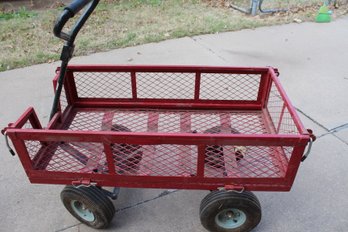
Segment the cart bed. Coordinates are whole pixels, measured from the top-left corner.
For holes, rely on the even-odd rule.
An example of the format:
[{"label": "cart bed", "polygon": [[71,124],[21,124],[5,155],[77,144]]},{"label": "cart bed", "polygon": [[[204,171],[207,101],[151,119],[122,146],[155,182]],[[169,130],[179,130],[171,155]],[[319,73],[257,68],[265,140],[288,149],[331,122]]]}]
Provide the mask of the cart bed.
[{"label": "cart bed", "polygon": [[[101,185],[136,187],[159,187],[213,189],[230,185],[251,190],[290,190],[305,147],[309,138],[286,95],[278,82],[275,70],[271,68],[256,68],[153,66],[70,66],[64,85],[64,91],[60,100],[60,110],[50,122],[46,129],[42,129],[33,109],[29,109],[7,132],[11,137],[23,164],[31,181],[37,183],[48,183],[95,182]],[[57,77],[53,83],[56,87]]]}]

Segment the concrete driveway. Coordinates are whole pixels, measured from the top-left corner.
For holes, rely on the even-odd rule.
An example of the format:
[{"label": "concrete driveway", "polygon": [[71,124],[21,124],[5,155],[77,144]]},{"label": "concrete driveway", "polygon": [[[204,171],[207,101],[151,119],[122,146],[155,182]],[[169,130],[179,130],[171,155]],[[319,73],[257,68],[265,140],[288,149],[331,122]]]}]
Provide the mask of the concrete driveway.
[{"label": "concrete driveway", "polygon": [[[74,58],[71,63],[96,64],[187,64],[243,66],[273,66],[279,68],[281,81],[307,128],[312,128],[318,137],[313,147],[312,154],[301,166],[291,192],[286,193],[264,192],[257,192],[263,209],[263,219],[255,231],[280,232],[302,232],[309,231],[322,232],[347,232],[348,224],[348,75],[347,69],[348,47],[348,16],[327,24],[304,23],[278,26],[172,40]],[[7,151],[3,138],[0,142],[1,165],[0,172],[0,231],[60,231],[69,232],[94,230],[82,225],[67,212],[61,203],[59,197],[62,186],[44,185],[31,185],[28,180],[20,163],[18,157],[11,157]],[[193,231],[204,231],[199,221],[198,210],[201,199],[206,195],[206,191],[171,191],[162,194],[164,190],[138,189],[122,189],[119,199],[114,203],[117,211],[111,226],[107,231],[131,232],[146,231],[176,232]],[[15,121],[28,106],[34,106],[43,124],[47,123],[49,111],[53,97],[51,83],[57,63],[34,66],[0,73],[0,127],[3,128],[7,123]]]}]

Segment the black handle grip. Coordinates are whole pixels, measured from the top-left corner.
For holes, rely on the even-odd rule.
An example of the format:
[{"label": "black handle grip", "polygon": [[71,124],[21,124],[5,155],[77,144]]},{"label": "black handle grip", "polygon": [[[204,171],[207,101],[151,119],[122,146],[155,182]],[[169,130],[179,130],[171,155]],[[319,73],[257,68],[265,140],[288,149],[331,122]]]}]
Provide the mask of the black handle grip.
[{"label": "black handle grip", "polygon": [[[55,36],[64,40],[67,41],[69,46],[72,46],[76,37],[76,36],[95,8],[98,4],[100,0],[75,0],[68,6],[67,6],[57,20],[54,27],[53,31]],[[71,31],[69,33],[63,32],[63,28],[70,18],[71,18],[82,9],[87,6],[88,5],[89,5],[88,9],[87,9],[75,24]]]},{"label": "black handle grip", "polygon": [[76,0],[74,1],[68,6],[64,8],[68,10],[72,13],[73,13],[73,17],[76,14],[82,9],[89,3],[93,0]]},{"label": "black handle grip", "polygon": [[[62,64],[61,65],[60,75],[58,81],[58,85],[54,99],[50,116],[50,121],[54,115],[58,110],[60,96],[62,91],[65,75],[67,69],[68,63],[71,58],[73,54],[74,48],[74,41],[78,33],[94,10],[98,4],[100,0],[76,0],[69,5],[69,6],[65,8],[63,12],[57,20],[53,30],[55,36],[62,39],[66,41],[66,43],[63,48],[61,55]],[[74,17],[75,14],[82,9],[88,5],[87,8],[77,21],[69,33],[63,32],[63,28],[70,18]]]}]

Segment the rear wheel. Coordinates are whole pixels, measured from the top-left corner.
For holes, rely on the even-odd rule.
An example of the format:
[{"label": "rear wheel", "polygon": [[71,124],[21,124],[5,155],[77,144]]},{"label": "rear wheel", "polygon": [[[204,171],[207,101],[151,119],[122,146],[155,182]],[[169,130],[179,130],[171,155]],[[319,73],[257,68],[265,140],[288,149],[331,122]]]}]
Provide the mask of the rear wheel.
[{"label": "rear wheel", "polygon": [[202,224],[207,230],[215,232],[246,232],[250,231],[258,225],[261,219],[261,207],[259,201],[253,193],[246,191],[241,193],[224,191],[214,191],[210,193],[202,200],[200,210],[200,219]]},{"label": "rear wheel", "polygon": [[99,229],[100,228],[106,228],[109,224],[114,216],[115,210],[112,202],[98,187],[92,186],[87,187],[83,186],[77,187],[70,186],[66,186],[62,191],[60,195],[63,203],[66,209],[77,219],[83,223],[91,227]]}]

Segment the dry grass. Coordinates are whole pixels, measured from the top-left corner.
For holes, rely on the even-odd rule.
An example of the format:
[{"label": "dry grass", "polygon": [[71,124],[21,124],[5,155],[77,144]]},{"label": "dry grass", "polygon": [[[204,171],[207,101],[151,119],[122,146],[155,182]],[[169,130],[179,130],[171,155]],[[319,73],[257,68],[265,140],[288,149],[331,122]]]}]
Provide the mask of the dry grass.
[{"label": "dry grass", "polygon": [[[226,7],[226,1],[215,1],[185,0],[173,0],[169,1],[159,0],[109,0],[101,3],[80,34],[76,42],[75,55],[81,55],[123,47],[187,36],[237,30],[293,22],[294,18],[304,21],[313,20],[321,1],[317,0],[306,1],[306,5],[299,0],[287,0],[293,4],[292,10],[286,13],[282,13],[252,17]],[[56,17],[62,9],[55,9],[36,12],[23,17],[19,16],[6,20],[0,20],[0,71],[41,63],[48,62],[59,59],[62,42],[54,37],[51,31]],[[271,0],[273,4],[267,3],[266,7],[279,8],[284,8],[284,1],[278,0]],[[338,16],[347,13],[347,6],[342,7],[334,12]],[[238,0],[237,4],[243,4],[242,0]]]}]

